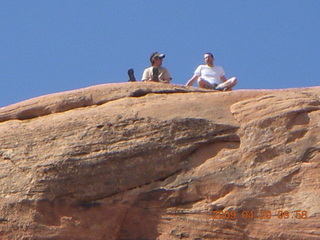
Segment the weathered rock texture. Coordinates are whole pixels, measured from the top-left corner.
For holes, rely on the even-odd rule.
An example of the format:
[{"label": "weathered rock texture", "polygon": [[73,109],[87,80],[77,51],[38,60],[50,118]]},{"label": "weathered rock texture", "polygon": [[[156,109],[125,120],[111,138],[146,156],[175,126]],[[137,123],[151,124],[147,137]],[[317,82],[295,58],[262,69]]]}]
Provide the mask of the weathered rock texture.
[{"label": "weathered rock texture", "polygon": [[152,83],[124,83],[102,85],[35,98],[0,109],[0,239],[49,240],[95,240],[208,239],[320,239],[320,88],[273,90],[239,90],[231,92],[218,92],[187,87]]}]

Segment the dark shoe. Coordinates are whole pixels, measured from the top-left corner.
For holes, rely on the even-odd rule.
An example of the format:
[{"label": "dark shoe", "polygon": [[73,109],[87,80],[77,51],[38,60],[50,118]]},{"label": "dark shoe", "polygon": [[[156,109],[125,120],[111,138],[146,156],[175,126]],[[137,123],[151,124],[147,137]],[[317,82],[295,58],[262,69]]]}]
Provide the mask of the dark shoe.
[{"label": "dark shoe", "polygon": [[134,74],[134,69],[131,68],[128,70],[129,80],[127,81],[131,82],[135,82],[136,80]]},{"label": "dark shoe", "polygon": [[210,85],[212,84],[206,84],[205,88],[207,89],[216,90],[216,87],[219,85],[215,84]]},{"label": "dark shoe", "polygon": [[152,81],[159,82],[159,69],[157,67],[153,67],[153,72]]}]

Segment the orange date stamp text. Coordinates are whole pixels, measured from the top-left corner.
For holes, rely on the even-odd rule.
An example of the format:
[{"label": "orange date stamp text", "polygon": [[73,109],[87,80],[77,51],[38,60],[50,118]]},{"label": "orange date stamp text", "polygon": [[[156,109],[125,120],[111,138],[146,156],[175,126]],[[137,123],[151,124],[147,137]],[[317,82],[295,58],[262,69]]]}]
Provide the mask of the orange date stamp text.
[{"label": "orange date stamp text", "polygon": [[284,210],[273,211],[265,210],[253,211],[251,210],[237,211],[231,210],[233,211],[215,211],[211,212],[213,213],[212,219],[228,219],[232,220],[239,219],[269,219],[274,218],[287,220],[285,219],[307,219],[308,215],[307,211],[303,210],[290,211]]}]

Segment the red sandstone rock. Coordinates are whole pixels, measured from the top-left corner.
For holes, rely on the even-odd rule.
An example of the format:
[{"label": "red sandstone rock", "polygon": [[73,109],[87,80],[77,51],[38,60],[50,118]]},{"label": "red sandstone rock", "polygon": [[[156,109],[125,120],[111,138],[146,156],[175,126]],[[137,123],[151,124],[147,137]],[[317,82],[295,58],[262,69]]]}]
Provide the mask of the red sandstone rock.
[{"label": "red sandstone rock", "polygon": [[320,153],[320,88],[273,90],[239,90],[231,92],[218,92],[187,87],[154,83],[123,83],[102,85],[35,98],[0,109],[0,185],[0,239],[49,240],[66,239],[70,240],[193,239],[320,239],[320,234]]}]

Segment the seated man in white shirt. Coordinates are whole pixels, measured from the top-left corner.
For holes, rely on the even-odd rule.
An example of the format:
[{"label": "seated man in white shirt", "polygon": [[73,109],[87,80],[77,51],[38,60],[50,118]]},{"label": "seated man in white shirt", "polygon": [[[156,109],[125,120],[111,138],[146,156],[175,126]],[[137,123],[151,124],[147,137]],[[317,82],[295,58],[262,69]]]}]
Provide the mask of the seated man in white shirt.
[{"label": "seated man in white shirt", "polygon": [[225,91],[232,90],[232,87],[236,85],[238,80],[234,77],[228,79],[225,77],[225,73],[222,67],[220,66],[215,66],[214,63],[214,58],[212,54],[213,53],[205,53],[204,58],[206,65],[201,65],[196,69],[192,78],[188,80],[189,81],[185,84],[188,86],[192,86],[195,81],[197,80],[200,88],[214,89],[216,90]]}]

